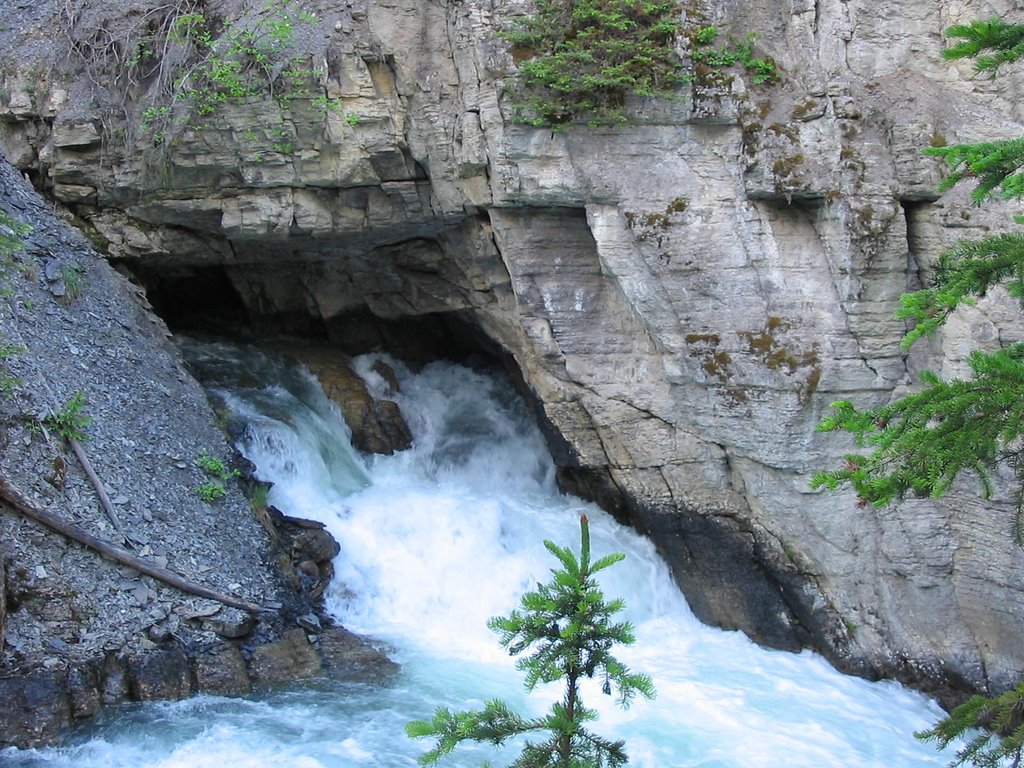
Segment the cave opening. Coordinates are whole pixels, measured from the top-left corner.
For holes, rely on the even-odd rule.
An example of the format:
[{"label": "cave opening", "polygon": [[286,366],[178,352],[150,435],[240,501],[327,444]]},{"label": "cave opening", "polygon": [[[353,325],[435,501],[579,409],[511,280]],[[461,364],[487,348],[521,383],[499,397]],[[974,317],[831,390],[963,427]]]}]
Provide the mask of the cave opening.
[{"label": "cave opening", "polygon": [[[507,370],[518,383],[522,378],[510,354],[482,330],[471,313],[465,311],[435,312],[396,317],[380,317],[364,307],[342,312],[329,318],[317,317],[313,311],[268,311],[257,302],[247,302],[236,287],[238,268],[224,265],[141,265],[122,261],[116,266],[145,289],[148,301],[173,334],[222,337],[234,341],[256,343],[287,338],[333,347],[350,357],[382,350],[417,368],[435,360],[446,360],[474,366],[499,365]],[[248,280],[261,280],[259,264],[246,267]]]},{"label": "cave opening", "polygon": [[[277,276],[275,263],[238,265],[150,264],[143,267],[136,262],[119,262],[114,266],[143,288],[155,314],[165,322],[172,335],[184,343],[183,350],[197,340],[222,341],[272,350],[303,366],[324,382],[323,373],[336,385],[338,364],[354,374],[353,357],[384,351],[416,372],[435,360],[461,364],[473,370],[504,374],[534,415],[554,455],[569,450],[564,439],[552,425],[511,352],[485,332],[474,312],[464,309],[382,317],[372,312],[367,303],[325,318],[316,315],[317,306],[311,302],[306,311],[281,311],[270,302],[261,303],[262,290],[250,290],[258,283],[271,287]],[[377,421],[383,403],[367,400],[354,404],[337,401],[353,432],[353,445],[364,450],[368,419],[359,413],[365,408]],[[209,370],[185,353],[186,360],[194,375],[206,386],[213,384]],[[370,453],[391,453],[390,438],[384,438],[380,448],[365,448]],[[336,398],[328,391],[332,385],[324,384],[330,400]],[[225,428],[231,433],[234,425],[225,421]]]}]

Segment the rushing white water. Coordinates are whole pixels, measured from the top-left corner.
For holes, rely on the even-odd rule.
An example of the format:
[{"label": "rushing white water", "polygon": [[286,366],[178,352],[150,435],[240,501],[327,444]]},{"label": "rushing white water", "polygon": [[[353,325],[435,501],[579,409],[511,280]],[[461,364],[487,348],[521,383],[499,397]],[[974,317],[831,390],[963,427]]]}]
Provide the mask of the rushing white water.
[{"label": "rushing white water", "polygon": [[[362,457],[349,446],[347,429],[311,379],[259,353],[222,345],[189,343],[189,354],[211,379],[215,393],[246,426],[239,447],[256,464],[259,478],[274,483],[270,501],[289,514],[323,521],[342,546],[327,607],[347,627],[386,641],[403,668],[396,682],[381,687],[350,684],[298,689],[254,700],[201,697],[185,702],[136,706],[108,715],[59,749],[0,752],[0,765],[90,768],[161,768],[411,766],[427,745],[404,738],[405,722],[428,716],[437,704],[466,709],[498,695],[523,713],[540,713],[560,693],[556,687],[524,694],[520,676],[484,622],[517,607],[519,595],[547,577],[555,561],[540,543],[545,539],[577,547],[579,513],[590,516],[594,553],[627,552],[627,561],[601,573],[605,594],[627,598],[627,618],[636,624],[638,643],[619,654],[632,668],[652,674],[659,696],[622,712],[596,690],[584,689],[584,699],[602,713],[593,730],[626,741],[632,765],[647,768],[867,767],[890,768],[945,764],[950,760],[911,735],[941,715],[935,704],[892,683],[871,683],[838,674],[816,655],[772,652],[758,648],[741,635],[707,628],[695,620],[651,545],[592,506],[557,492],[544,442],[510,386],[497,378],[439,362],[414,375],[394,362],[402,387],[396,398],[415,436],[412,449],[389,457]],[[513,744],[497,755],[489,748],[460,749],[441,763],[455,767],[499,764],[517,752]],[[366,357],[358,361],[362,374],[382,394],[387,388]]]}]

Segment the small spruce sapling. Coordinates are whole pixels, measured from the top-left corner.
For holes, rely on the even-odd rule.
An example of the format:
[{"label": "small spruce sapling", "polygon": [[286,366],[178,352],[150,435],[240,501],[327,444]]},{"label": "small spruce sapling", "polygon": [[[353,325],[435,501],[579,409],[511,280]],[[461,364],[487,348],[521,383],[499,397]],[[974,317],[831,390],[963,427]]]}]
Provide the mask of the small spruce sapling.
[{"label": "small spruce sapling", "polygon": [[489,743],[498,747],[512,737],[537,735],[540,741],[527,741],[512,768],[612,768],[628,763],[623,741],[608,741],[583,727],[598,718],[595,710],[584,707],[579,688],[582,678],[599,679],[604,694],[616,693],[620,707],[628,708],[637,694],[649,699],[656,695],[650,676],[632,672],[610,653],[614,645],[635,643],[633,628],[629,622],[613,622],[611,618],[625,607],[622,599],[606,601],[593,575],[624,559],[624,553],[612,553],[591,562],[588,518],[582,515],[580,556],[547,540],[543,544],[562,563],[549,582],[522,596],[521,609],[489,620],[487,625],[501,636],[500,643],[512,655],[533,652],[518,659],[517,668],[525,673],[525,689],[532,691],[538,683],[565,682],[564,699],[553,704],[545,716],[523,719],[498,698],[487,702],[483,710],[453,712],[438,706],[432,720],[410,722],[405,729],[410,738],[436,737],[435,747],[418,758],[421,765],[433,764],[464,741]]}]

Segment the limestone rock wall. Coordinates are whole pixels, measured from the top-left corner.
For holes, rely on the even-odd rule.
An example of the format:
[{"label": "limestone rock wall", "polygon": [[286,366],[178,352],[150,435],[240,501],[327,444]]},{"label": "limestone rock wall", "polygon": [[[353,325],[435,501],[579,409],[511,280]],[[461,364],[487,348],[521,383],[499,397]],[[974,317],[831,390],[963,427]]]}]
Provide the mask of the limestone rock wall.
[{"label": "limestone rock wall", "polygon": [[[752,86],[740,71],[698,72],[676,100],[631,103],[632,125],[551,132],[514,124],[502,88],[515,65],[494,31],[526,6],[516,0],[360,0],[319,6],[311,59],[328,110],[306,100],[251,99],[225,106],[154,159],[142,136],[125,148],[75,60],[39,78],[31,48],[4,69],[0,148],[105,241],[111,256],[167,272],[219,265],[253,316],[304,315],[331,321],[365,309],[382,318],[453,312],[467,318],[510,353],[538,401],[566,486],[588,494],[656,538],[699,617],[780,647],[816,646],[846,670],[896,676],[932,688],[1005,684],[1024,670],[1024,559],[1009,541],[1010,499],[981,502],[969,480],[941,503],[920,501],[881,511],[808,489],[810,471],[835,465],[850,445],[813,429],[833,399],[879,405],[913,383],[922,366],[955,376],[972,346],[1019,336],[1012,303],[997,295],[953,321],[943,336],[905,355],[898,346],[905,329],[891,314],[901,292],[919,285],[943,247],[1006,224],[1004,213],[972,208],[963,194],[935,195],[942,169],[920,147],[1022,132],[1017,70],[993,82],[974,77],[968,64],[941,63],[942,30],[952,24],[1020,8],[1014,0],[896,3],[885,0],[746,0],[686,4],[688,24],[712,23],[737,36],[756,30],[758,50],[775,58],[785,75],[780,85]],[[87,24],[43,3],[30,19],[0,11],[8,32],[41,43],[48,22],[80,34]],[[232,19],[243,9],[233,0],[210,1],[209,7]],[[96,1],[82,6],[113,20],[116,5]]]}]

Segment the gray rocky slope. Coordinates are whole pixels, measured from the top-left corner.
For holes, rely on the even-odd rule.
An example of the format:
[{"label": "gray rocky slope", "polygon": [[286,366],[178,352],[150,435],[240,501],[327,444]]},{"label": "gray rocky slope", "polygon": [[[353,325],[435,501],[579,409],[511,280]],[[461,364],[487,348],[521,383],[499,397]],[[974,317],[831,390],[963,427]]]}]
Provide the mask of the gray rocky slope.
[{"label": "gray rocky slope", "polygon": [[[0,313],[0,345],[10,352],[2,362],[0,405],[0,483],[27,503],[149,564],[263,611],[247,611],[183,591],[98,554],[20,513],[17,504],[0,504],[0,744],[26,746],[53,740],[70,722],[94,716],[102,705],[131,700],[180,698],[199,691],[238,695],[269,685],[321,674],[379,676],[390,667],[386,659],[360,640],[309,617],[316,597],[290,586],[298,577],[291,560],[318,575],[316,561],[328,562],[337,549],[331,537],[313,526],[291,532],[283,520],[257,519],[238,479],[228,479],[220,499],[205,500],[197,490],[212,479],[199,460],[203,455],[239,467],[198,382],[187,372],[162,320],[154,315],[140,290],[114,271],[78,232],[60,220],[12,166],[0,160],[0,207],[25,228],[24,245],[5,265]],[[84,468],[53,422],[81,394],[80,448],[109,496],[116,522],[105,512]],[[314,630],[315,648],[296,620]]]},{"label": "gray rocky slope", "polygon": [[[919,284],[944,246],[1004,225],[1006,217],[935,192],[941,170],[921,146],[1021,133],[1019,71],[981,81],[966,64],[941,63],[942,30],[954,23],[1020,9],[1014,0],[897,3],[886,0],[755,0],[684,4],[690,28],[711,23],[737,36],[756,30],[758,49],[781,65],[782,83],[755,87],[738,71],[700,71],[674,100],[631,103],[632,125],[550,132],[513,123],[503,89],[516,64],[495,31],[526,6],[517,2],[398,0],[301,3],[317,16],[302,26],[311,95],[282,101],[263,95],[225,104],[163,148],[138,124],[143,107],[157,103],[154,80],[114,81],[110,38],[134,43],[155,2],[34,2],[0,11],[0,43],[8,46],[0,105],[0,149],[49,194],[75,211],[90,232],[172,306],[202,282],[216,281],[251,321],[304,322],[341,339],[355,314],[382,319],[456,317],[512,359],[548,431],[564,485],[592,497],[654,538],[699,617],[781,648],[814,646],[847,671],[894,676],[934,690],[1000,687],[1024,672],[1024,561],[1010,540],[1010,498],[981,501],[970,481],[941,501],[915,501],[890,509],[858,508],[853,497],[810,492],[809,472],[836,464],[850,445],[813,429],[832,400],[879,405],[912,384],[922,366],[956,376],[970,348],[1020,338],[1012,303],[997,294],[957,318],[940,338],[907,356],[898,346],[905,327],[891,314],[900,293]],[[230,0],[209,0],[203,8],[226,23],[258,24],[261,10]],[[64,57],[70,39],[83,54]]]}]

